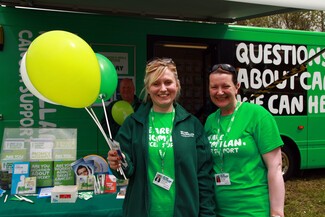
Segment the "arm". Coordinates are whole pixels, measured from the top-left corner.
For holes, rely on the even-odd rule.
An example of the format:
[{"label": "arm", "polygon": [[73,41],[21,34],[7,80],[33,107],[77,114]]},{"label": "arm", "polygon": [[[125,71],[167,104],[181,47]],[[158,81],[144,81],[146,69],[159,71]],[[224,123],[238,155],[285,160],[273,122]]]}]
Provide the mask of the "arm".
[{"label": "arm", "polygon": [[267,167],[268,171],[267,177],[268,177],[269,196],[270,202],[270,216],[276,216],[278,215],[282,217],[284,216],[284,207],[285,191],[284,182],[282,174],[282,165],[281,148],[279,147],[263,155],[263,159]]},{"label": "arm", "polygon": [[116,137],[116,141],[118,141],[121,147],[122,154],[124,158],[127,163],[127,167],[125,167],[121,165],[121,157],[118,155],[116,150],[109,150],[107,159],[109,164],[109,166],[112,170],[112,173],[118,178],[123,180],[123,176],[116,170],[119,168],[123,169],[125,176],[128,178],[132,175],[133,171],[133,164],[132,159],[128,156],[132,156],[131,152],[132,148],[131,149],[132,139],[132,135],[131,131],[132,127],[132,120],[127,118],[124,123]]},{"label": "arm", "polygon": [[199,195],[200,209],[199,216],[202,217],[215,216],[215,208],[214,193],[214,189],[213,168],[213,163],[212,156],[210,148],[210,144],[202,128],[202,134],[198,137],[197,143],[202,143],[198,145],[199,149],[197,152],[198,164],[198,173],[199,191]]},{"label": "arm", "polygon": [[110,169],[115,170],[116,170],[121,167],[121,164],[119,162],[120,158],[117,153],[117,151],[113,150],[109,150],[107,159],[109,164]]},{"label": "arm", "polygon": [[[108,164],[113,174],[114,175],[118,178],[120,179],[124,179],[124,178],[121,174],[121,173],[116,170],[119,169],[123,169],[124,172],[127,178],[129,178],[128,172],[132,171],[134,170],[130,170],[129,166],[128,166],[125,168],[123,168],[120,161],[121,161],[121,157],[118,155],[117,151],[113,150],[109,150],[107,160],[108,160]],[[128,164],[128,165],[133,164],[132,163],[128,157],[128,156],[123,153],[122,154]]]}]

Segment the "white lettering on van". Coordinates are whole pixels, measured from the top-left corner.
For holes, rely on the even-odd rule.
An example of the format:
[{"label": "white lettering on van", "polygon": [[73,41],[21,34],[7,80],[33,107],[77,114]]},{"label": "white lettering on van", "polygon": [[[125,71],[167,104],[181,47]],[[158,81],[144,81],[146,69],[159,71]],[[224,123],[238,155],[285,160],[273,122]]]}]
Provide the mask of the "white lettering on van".
[{"label": "white lettering on van", "polygon": [[[303,45],[289,45],[254,43],[250,43],[240,42],[236,49],[236,57],[239,63],[241,63],[252,66],[252,68],[247,68],[243,67],[238,69],[238,81],[241,85],[242,88],[252,92],[263,89],[287,73],[287,71],[280,71],[275,69],[266,68],[262,70],[257,68],[254,68],[254,65],[261,64],[278,66],[279,65],[294,65],[301,64],[309,58],[313,56],[322,49],[320,47],[308,49]],[[325,113],[324,102],[325,94],[320,95],[325,88],[325,76],[324,72],[317,71],[311,72],[306,71],[299,75],[295,74],[276,86],[277,90],[284,90],[283,94],[276,94],[272,95],[266,100],[263,95],[251,101],[256,104],[263,105],[273,114],[294,114],[303,112],[304,108],[306,108],[308,113]],[[321,54],[308,63],[307,69],[312,66],[320,66],[325,67],[325,53]],[[297,94],[289,97],[285,91],[292,92],[297,88],[301,88],[304,90],[309,91],[305,99],[308,102],[304,102],[304,96]],[[237,99],[243,101],[251,100],[247,96],[243,97],[238,94]]]}]

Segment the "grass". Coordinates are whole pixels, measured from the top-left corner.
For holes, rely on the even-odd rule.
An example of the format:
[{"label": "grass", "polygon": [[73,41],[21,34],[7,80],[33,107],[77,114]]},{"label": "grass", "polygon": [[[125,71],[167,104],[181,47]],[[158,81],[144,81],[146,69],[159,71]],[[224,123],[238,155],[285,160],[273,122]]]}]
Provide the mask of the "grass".
[{"label": "grass", "polygon": [[325,217],[325,169],[316,169],[314,170],[305,170],[299,175],[285,182],[286,191],[285,210],[285,217]]}]

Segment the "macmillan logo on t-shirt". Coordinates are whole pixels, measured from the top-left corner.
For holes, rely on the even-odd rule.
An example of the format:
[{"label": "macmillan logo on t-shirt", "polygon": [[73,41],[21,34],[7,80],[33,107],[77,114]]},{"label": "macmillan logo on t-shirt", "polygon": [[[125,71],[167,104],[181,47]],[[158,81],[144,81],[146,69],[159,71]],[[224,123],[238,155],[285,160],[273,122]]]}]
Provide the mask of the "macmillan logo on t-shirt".
[{"label": "macmillan logo on t-shirt", "polygon": [[194,133],[184,132],[186,131],[180,131],[181,136],[184,137],[194,137]]},{"label": "macmillan logo on t-shirt", "polygon": [[218,136],[214,134],[209,136],[208,136],[211,146],[211,150],[212,154],[216,155],[220,155],[221,150],[223,153],[234,154],[238,153],[240,149],[240,147],[245,146],[246,146],[246,142],[242,141],[242,139],[240,138],[231,140],[223,141],[224,135],[222,133],[218,139]]}]

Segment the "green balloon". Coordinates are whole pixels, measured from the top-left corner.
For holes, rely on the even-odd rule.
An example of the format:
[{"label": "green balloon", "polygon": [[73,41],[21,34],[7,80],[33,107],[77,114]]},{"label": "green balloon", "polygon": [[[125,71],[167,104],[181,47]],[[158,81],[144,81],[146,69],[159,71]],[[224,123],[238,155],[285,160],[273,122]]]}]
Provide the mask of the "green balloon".
[{"label": "green balloon", "polygon": [[103,101],[109,100],[113,95],[117,87],[118,81],[118,76],[115,67],[111,61],[106,57],[102,54],[96,53],[96,55],[98,62],[100,66],[100,73],[101,77],[100,90],[98,98],[95,102],[96,103],[101,103],[103,98],[105,100]]},{"label": "green balloon", "polygon": [[120,125],[122,125],[125,120],[130,114],[134,113],[133,106],[132,108],[131,104],[126,101],[122,100],[115,102],[114,105],[112,107],[112,116],[115,122],[119,124]]}]

